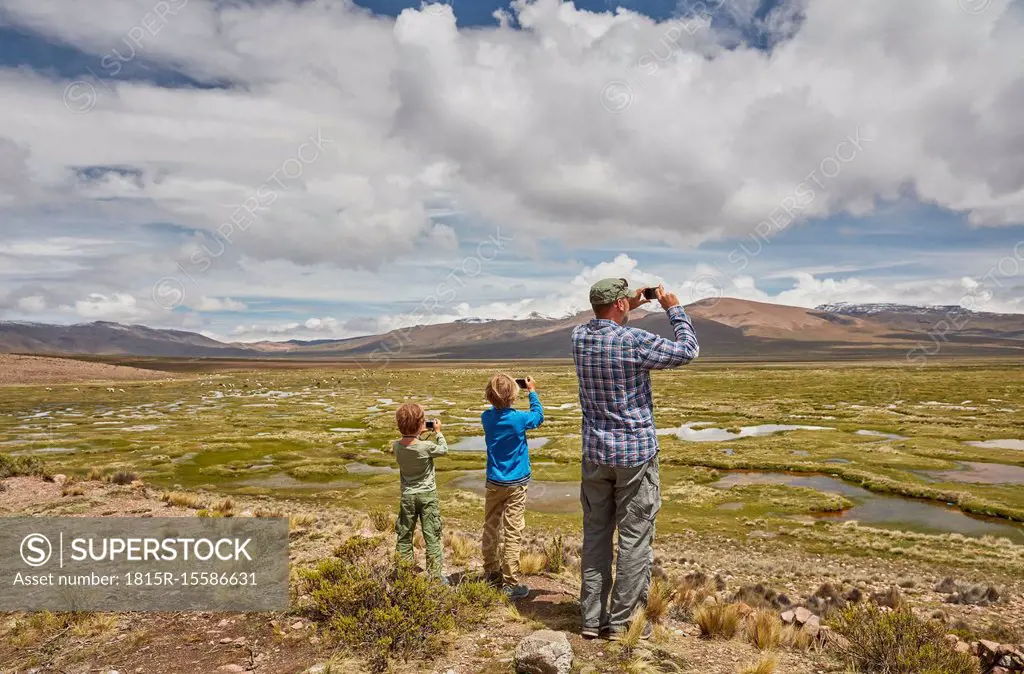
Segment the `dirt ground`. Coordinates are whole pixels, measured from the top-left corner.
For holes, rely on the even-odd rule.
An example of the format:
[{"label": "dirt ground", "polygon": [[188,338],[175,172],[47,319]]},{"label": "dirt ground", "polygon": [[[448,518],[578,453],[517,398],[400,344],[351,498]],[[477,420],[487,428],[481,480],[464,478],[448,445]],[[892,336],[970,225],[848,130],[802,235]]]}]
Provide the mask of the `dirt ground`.
[{"label": "dirt ground", "polygon": [[[39,614],[0,614],[0,672],[132,673],[163,674],[194,672],[324,673],[317,666],[330,662],[332,672],[366,672],[361,663],[323,643],[315,627],[296,613],[180,613],[98,613],[75,625],[39,625]],[[579,636],[578,567],[568,567],[560,574],[541,573],[524,577],[532,592],[513,607],[497,607],[486,623],[450,637],[450,649],[437,660],[393,663],[392,673],[433,672],[440,674],[509,674],[517,642],[537,628],[565,631],[575,652],[574,672],[582,674],[630,671],[619,646],[602,640],[586,641]],[[943,605],[930,588],[942,572],[869,558],[838,558],[827,563],[822,558],[793,550],[763,549],[752,541],[739,556],[734,541],[668,536],[657,545],[665,570],[675,577],[697,568],[722,578],[724,598],[742,586],[793,569],[802,570],[777,586],[795,598],[809,595],[820,583],[854,575],[871,579],[865,590],[883,589],[915,571],[917,583],[905,583],[904,594],[919,612]],[[65,493],[63,475],[50,481],[34,477],[11,477],[0,482],[0,516],[195,516],[196,509],[166,505],[160,492],[140,482],[118,487],[98,480],[77,480],[75,493]],[[341,505],[278,498],[233,496],[235,516],[249,516],[263,508],[306,521],[293,527],[289,554],[292,567],[306,567],[330,555],[333,548],[353,535],[377,535],[369,516]],[[745,640],[711,641],[701,639],[695,623],[666,618],[641,650],[665,672],[696,674],[734,674],[758,659],[760,654]],[[776,674],[820,674],[846,671],[828,651],[783,649],[777,650]],[[972,623],[1024,614],[1019,591],[992,608],[942,606],[953,618],[970,618]],[[479,555],[460,567],[449,562],[449,574],[475,576],[480,572]],[[195,492],[204,501],[219,497],[213,493]],[[477,532],[456,532],[478,543]]]},{"label": "dirt ground", "polygon": [[62,358],[0,354],[0,386],[13,385],[34,385],[63,384],[92,381],[138,381],[167,379],[171,376],[166,373],[136,368]]}]

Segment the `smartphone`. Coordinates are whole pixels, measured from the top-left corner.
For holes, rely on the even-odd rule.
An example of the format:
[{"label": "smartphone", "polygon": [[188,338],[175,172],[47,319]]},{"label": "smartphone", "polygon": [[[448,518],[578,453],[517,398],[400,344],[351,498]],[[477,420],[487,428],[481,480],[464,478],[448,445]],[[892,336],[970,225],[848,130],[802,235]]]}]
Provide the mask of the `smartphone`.
[{"label": "smartphone", "polygon": [[527,389],[528,387],[527,381],[526,378],[517,378],[516,381],[520,389]]},{"label": "smartphone", "polygon": [[648,287],[643,290],[643,298],[650,300],[656,300],[658,297],[658,287]]},{"label": "smartphone", "polygon": [[430,431],[433,431],[435,427],[435,423],[433,420],[430,420],[426,421],[426,429]]}]

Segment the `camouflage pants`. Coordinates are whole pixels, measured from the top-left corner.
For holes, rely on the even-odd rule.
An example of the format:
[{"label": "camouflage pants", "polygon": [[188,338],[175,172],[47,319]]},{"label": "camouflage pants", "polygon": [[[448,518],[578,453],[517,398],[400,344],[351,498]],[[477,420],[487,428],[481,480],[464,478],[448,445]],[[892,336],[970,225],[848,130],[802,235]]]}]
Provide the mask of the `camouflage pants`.
[{"label": "camouflage pants", "polygon": [[425,542],[427,569],[432,576],[442,577],[444,572],[442,541],[442,522],[439,509],[439,499],[436,491],[402,495],[395,529],[397,536],[396,552],[400,558],[410,563],[414,563],[413,542],[416,524],[419,520]]}]

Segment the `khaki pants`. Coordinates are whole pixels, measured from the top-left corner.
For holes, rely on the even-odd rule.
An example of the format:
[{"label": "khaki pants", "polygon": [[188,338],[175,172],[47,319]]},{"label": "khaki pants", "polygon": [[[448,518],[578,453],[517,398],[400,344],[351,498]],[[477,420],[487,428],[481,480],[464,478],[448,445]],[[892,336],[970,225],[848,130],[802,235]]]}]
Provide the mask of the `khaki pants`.
[{"label": "khaki pants", "polygon": [[503,586],[518,585],[520,569],[520,555],[523,531],[525,526],[525,514],[527,486],[503,487],[488,483],[486,487],[485,508],[485,523],[482,539],[482,551],[485,574],[501,574]]}]

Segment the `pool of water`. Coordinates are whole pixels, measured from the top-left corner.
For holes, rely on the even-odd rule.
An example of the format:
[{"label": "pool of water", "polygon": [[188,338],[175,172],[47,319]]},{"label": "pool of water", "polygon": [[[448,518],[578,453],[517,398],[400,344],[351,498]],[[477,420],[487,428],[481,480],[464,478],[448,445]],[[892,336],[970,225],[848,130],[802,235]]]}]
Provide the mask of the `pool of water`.
[{"label": "pool of water", "polygon": [[865,436],[879,437],[884,439],[899,440],[904,440],[909,438],[907,436],[871,430],[857,430],[854,434]]},{"label": "pool of water", "polygon": [[937,470],[917,471],[921,474],[936,481],[990,484],[1024,484],[1024,467],[993,463],[971,462],[961,462],[958,469],[945,471]]},{"label": "pool of water", "polygon": [[[485,436],[480,435],[462,438],[456,443],[449,444],[449,451],[476,451],[481,452],[486,451],[486,445]],[[532,437],[527,439],[528,449],[538,449],[549,443],[549,438],[545,437]]]},{"label": "pool of water", "polygon": [[396,468],[388,466],[376,466],[367,464],[360,462],[353,462],[345,465],[347,472],[353,474],[378,474],[396,472]]},{"label": "pool of water", "polygon": [[757,437],[770,435],[781,432],[797,430],[835,430],[829,427],[779,424],[768,424],[740,427],[739,433],[720,428],[697,428],[705,424],[699,422],[684,424],[676,429],[667,429],[663,434],[673,434],[682,440],[694,442],[716,442],[733,440],[745,437]]},{"label": "pool of water", "polygon": [[969,441],[964,444],[976,447],[995,449],[1007,449],[1024,451],[1024,440],[1018,439],[994,439],[985,441]]},{"label": "pool of water", "polygon": [[[581,507],[579,499],[580,491],[580,483],[576,481],[558,482],[533,480],[530,484],[527,493],[527,507],[532,510],[553,513],[568,513],[581,512]],[[484,471],[472,471],[457,478],[448,484],[454,488],[468,490],[483,496],[486,491],[486,479]]]},{"label": "pool of water", "polygon": [[806,475],[783,473],[733,472],[716,482],[712,486],[724,489],[747,484],[778,484],[811,488],[823,492],[840,494],[854,501],[855,506],[839,514],[823,513],[817,516],[822,519],[855,520],[868,525],[935,533],[955,533],[975,537],[989,535],[1019,539],[1024,533],[1024,527],[994,519],[971,516],[957,509],[929,502],[873,492],[840,479],[822,475]]}]

